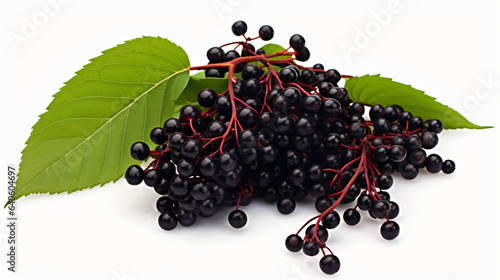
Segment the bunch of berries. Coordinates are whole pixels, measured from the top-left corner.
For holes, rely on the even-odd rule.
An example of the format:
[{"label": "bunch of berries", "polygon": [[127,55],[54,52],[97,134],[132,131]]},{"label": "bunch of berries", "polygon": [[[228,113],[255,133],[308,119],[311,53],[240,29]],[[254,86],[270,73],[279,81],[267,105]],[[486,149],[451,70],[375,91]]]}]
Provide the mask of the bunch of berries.
[{"label": "bunch of berries", "polygon": [[[179,224],[186,227],[194,224],[199,217],[211,217],[221,206],[234,207],[227,220],[235,228],[241,228],[247,224],[247,215],[240,208],[259,198],[276,205],[278,211],[286,215],[292,213],[296,207],[296,202],[310,196],[315,199],[315,207],[319,214],[308,221],[285,241],[286,248],[294,253],[300,251],[309,256],[315,256],[321,251],[320,269],[327,274],[335,274],[340,268],[340,261],[326,245],[330,230],[335,228],[342,222],[336,207],[340,204],[353,204],[342,214],[345,224],[352,226],[358,224],[361,218],[360,210],[381,221],[380,233],[384,239],[391,240],[399,235],[399,225],[393,220],[398,216],[399,206],[387,192],[393,185],[393,173],[398,172],[404,179],[413,179],[424,169],[431,173],[452,173],[455,168],[454,162],[426,152],[438,145],[438,135],[443,129],[443,125],[438,119],[424,120],[397,105],[387,106],[352,103],[346,89],[338,86],[342,77],[347,78],[334,69],[325,70],[322,64],[306,67],[296,64],[295,60],[308,61],[310,54],[303,37],[297,34],[290,37],[289,48],[268,55],[263,49],[256,50],[249,42],[259,39],[266,41],[272,39],[274,32],[270,26],[261,26],[258,37],[252,38],[245,36],[247,25],[241,20],[232,25],[232,32],[245,40],[209,49],[207,53],[209,64],[190,68],[194,70],[204,70],[206,77],[227,79],[227,90],[218,93],[211,89],[201,89],[198,95],[199,107],[187,105],[181,109],[179,117],[166,120],[163,127],[154,128],[150,133],[151,141],[157,145],[153,150],[144,142],[135,142],[130,149],[133,158],[139,161],[153,158],[145,170],[138,165],[130,166],[125,175],[127,181],[133,185],[144,183],[161,195],[156,204],[160,215],[158,221],[161,228],[172,231]],[[370,117],[365,120],[365,109]],[[304,236],[298,235],[305,228]]]}]

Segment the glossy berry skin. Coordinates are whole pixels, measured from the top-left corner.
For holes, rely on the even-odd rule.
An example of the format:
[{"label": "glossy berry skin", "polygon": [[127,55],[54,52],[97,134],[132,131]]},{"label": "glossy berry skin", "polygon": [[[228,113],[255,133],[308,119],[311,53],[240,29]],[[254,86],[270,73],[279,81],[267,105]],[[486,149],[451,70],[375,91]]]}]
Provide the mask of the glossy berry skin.
[{"label": "glossy berry skin", "polygon": [[371,107],[369,113],[370,118],[372,121],[376,121],[379,118],[383,117],[384,112],[384,108],[382,105],[376,104]]},{"label": "glossy berry skin", "polygon": [[175,132],[179,132],[183,129],[182,128],[180,121],[176,118],[170,118],[165,121],[163,128],[166,134],[167,133],[169,135]]},{"label": "glossy berry skin", "polygon": [[389,159],[390,159],[394,162],[402,162],[406,157],[407,152],[405,148],[399,145],[394,145],[389,149],[388,153]]},{"label": "glossy berry skin", "polygon": [[220,115],[230,115],[232,112],[232,108],[230,99],[226,96],[224,95],[217,98],[214,105],[217,111]]},{"label": "glossy berry skin", "polygon": [[284,197],[286,198],[282,198],[277,201],[277,208],[280,213],[286,215],[290,214],[294,211],[296,206],[296,202],[293,199]]},{"label": "glossy berry skin", "polygon": [[419,129],[423,129],[424,128],[424,124],[423,120],[419,117],[412,117],[408,122],[408,127],[409,131],[415,131]]},{"label": "glossy berry skin", "polygon": [[294,83],[297,81],[298,77],[297,72],[290,68],[284,67],[286,68],[282,68],[278,74],[280,79],[283,83]]},{"label": "glossy berry skin", "polygon": [[285,241],[285,245],[288,250],[292,252],[298,252],[302,250],[303,245],[303,241],[301,237],[295,234],[292,234],[287,237]]},{"label": "glossy berry skin", "polygon": [[384,118],[388,120],[390,122],[394,122],[399,119],[399,114],[395,107],[391,106],[388,106],[384,108],[383,117]]},{"label": "glossy berry skin", "polygon": [[204,176],[209,177],[214,176],[217,171],[219,169],[217,169],[215,161],[211,158],[207,156],[198,159],[196,167],[200,174]]},{"label": "glossy berry skin", "polygon": [[155,169],[150,169],[144,173],[144,183],[148,186],[153,187],[159,185],[161,182],[162,175],[161,175],[160,171],[159,171]]},{"label": "glossy berry skin", "polygon": [[384,162],[388,160],[389,158],[388,151],[390,150],[386,147],[384,146],[380,146],[376,148],[373,153],[375,161],[380,162]]},{"label": "glossy berry skin", "polygon": [[419,169],[410,163],[405,161],[402,164],[399,171],[400,171],[402,177],[409,180],[413,179],[417,177],[419,173]]},{"label": "glossy berry skin", "polygon": [[[320,225],[318,225],[317,232],[317,236],[320,242],[326,242],[328,239],[329,235],[328,231],[324,226]],[[309,238],[313,238],[314,234],[314,232],[315,224],[311,224],[306,230],[306,232],[305,232],[308,237]]]},{"label": "glossy berry skin", "polygon": [[197,214],[193,211],[191,211],[181,210],[178,215],[178,223],[182,225],[183,226],[187,227],[191,226],[196,222],[197,218]]},{"label": "glossy berry skin", "polygon": [[325,217],[321,220],[323,226],[328,229],[332,229],[337,227],[340,223],[340,217],[336,210],[325,215]]},{"label": "glossy berry skin", "polygon": [[425,151],[422,149],[418,149],[412,151],[408,154],[407,159],[412,165],[418,168],[422,168],[425,167],[425,163],[426,159],[427,156]]},{"label": "glossy berry skin", "polygon": [[392,187],[393,183],[393,177],[387,174],[380,174],[376,179],[377,186],[382,190],[386,190]]},{"label": "glossy berry skin", "polygon": [[390,211],[388,217],[389,219],[393,219],[397,217],[399,214],[399,206],[396,202],[392,201],[389,201],[390,205]]},{"label": "glossy berry skin", "polygon": [[251,64],[249,64],[244,66],[241,75],[242,77],[245,81],[252,78],[258,79],[262,74],[261,70],[260,69],[257,65]]},{"label": "glossy berry skin", "polygon": [[176,132],[171,135],[170,134],[169,142],[169,146],[171,150],[178,152],[180,152],[181,148],[183,144],[187,139],[187,137],[184,133],[180,132]]},{"label": "glossy berry skin", "polygon": [[225,59],[225,55],[223,50],[219,47],[211,47],[207,52],[207,57],[211,63],[216,63],[223,62]]},{"label": "glossy berry skin", "polygon": [[304,48],[305,46],[305,41],[304,37],[298,34],[296,34],[290,37],[289,43],[292,48],[296,50],[300,50]]},{"label": "glossy berry skin", "polygon": [[431,149],[435,147],[438,143],[438,139],[439,140],[437,135],[435,132],[427,131],[422,134],[422,147],[425,149]]},{"label": "glossy berry skin", "polygon": [[200,118],[200,111],[197,107],[190,105],[185,105],[180,109],[179,120],[182,122],[184,122],[188,123],[193,120]]},{"label": "glossy berry skin", "polygon": [[239,20],[241,21],[236,21],[232,26],[231,28],[234,35],[239,36],[240,36],[246,33],[247,29],[247,24],[243,21]]},{"label": "glossy berry skin", "polygon": [[186,178],[193,176],[195,172],[195,164],[191,161],[186,159],[186,158],[182,158],[177,164],[177,171],[181,177]]},{"label": "glossy berry skin", "polygon": [[164,144],[168,139],[168,137],[167,135],[161,127],[155,127],[150,133],[150,138],[152,142],[158,145]]},{"label": "glossy berry skin", "polygon": [[390,132],[390,123],[387,119],[383,118],[379,118],[373,122],[374,128],[375,131],[381,135],[386,134]]},{"label": "glossy berry skin", "polygon": [[232,227],[237,229],[241,228],[245,226],[247,222],[247,216],[244,211],[238,210],[234,210],[229,214],[228,219],[229,222]]},{"label": "glossy berry skin", "polygon": [[412,135],[406,139],[405,143],[405,147],[407,150],[408,151],[416,150],[421,148],[422,144],[420,137],[416,135]]},{"label": "glossy berry skin", "polygon": [[255,47],[251,44],[248,43],[244,45],[242,50],[241,52],[241,56],[245,57],[246,56],[253,56],[255,53]]},{"label": "glossy berry skin", "polygon": [[[322,213],[328,209],[329,207],[333,205],[333,203],[331,199],[325,196],[319,196],[315,201],[315,206],[316,210],[320,213]],[[325,193],[327,192],[325,191],[324,191]]]},{"label": "glossy berry skin", "polygon": [[217,97],[217,93],[211,89],[209,89],[207,88],[200,91],[197,97],[198,104],[206,108],[212,107],[214,104]]},{"label": "glossy berry skin", "polygon": [[450,174],[454,172],[455,168],[455,163],[451,160],[445,160],[442,165],[442,172],[446,174]]},{"label": "glossy berry skin", "polygon": [[172,230],[176,228],[178,222],[177,218],[175,214],[171,212],[167,212],[160,215],[158,219],[159,226],[163,229],[168,231]]},{"label": "glossy berry skin", "polygon": [[351,226],[357,225],[360,221],[361,220],[361,216],[359,212],[356,210],[352,208],[350,208],[345,210],[343,215],[344,221],[347,224]]},{"label": "glossy berry skin", "polygon": [[265,26],[260,27],[259,31],[259,35],[262,40],[267,41],[272,39],[274,35],[274,31],[272,27],[268,25],[263,25]]},{"label": "glossy berry skin", "polygon": [[135,142],[131,147],[130,152],[131,156],[135,159],[139,161],[142,161],[146,159],[150,154],[150,149],[148,145],[146,143],[142,142]]},{"label": "glossy berry skin", "polygon": [[144,178],[144,173],[142,168],[138,165],[133,165],[129,167],[125,173],[125,178],[130,185],[136,185],[141,184]]},{"label": "glossy berry skin", "polygon": [[442,159],[439,155],[435,154],[432,154],[428,156],[426,160],[426,169],[431,173],[437,173],[441,171],[442,169],[443,160]]},{"label": "glossy berry skin", "polygon": [[295,130],[298,135],[303,136],[308,136],[313,134],[314,130],[314,125],[312,121],[312,120],[306,117],[300,117],[295,123]]},{"label": "glossy berry skin", "polygon": [[390,204],[385,200],[376,200],[378,201],[374,201],[371,208],[371,213],[377,218],[383,218],[387,216],[390,210]]},{"label": "glossy berry skin", "polygon": [[440,120],[434,119],[433,119],[425,122],[427,126],[428,131],[435,132],[433,133],[439,134],[443,129],[443,124]]},{"label": "glossy berry skin", "polygon": [[303,62],[307,61],[310,57],[310,52],[308,48],[306,47],[302,48],[304,49],[296,50],[295,52],[295,56],[298,61],[302,61]]},{"label": "glossy berry skin", "polygon": [[190,160],[193,160],[201,156],[203,152],[203,147],[200,141],[199,141],[195,139],[187,139],[183,144],[181,147],[181,152],[184,157]]},{"label": "glossy berry skin", "polygon": [[317,243],[313,241],[305,241],[302,249],[303,253],[308,256],[316,256],[319,252],[320,251],[319,247]]},{"label": "glossy berry skin", "polygon": [[380,232],[383,238],[387,240],[392,240],[396,238],[399,235],[400,231],[399,225],[396,222],[392,221],[387,221],[383,223],[380,229]]},{"label": "glossy berry skin", "polygon": [[259,81],[255,78],[251,78],[247,80],[246,80],[244,84],[244,92],[246,93],[247,97],[252,98],[256,96],[261,90],[261,85]]},{"label": "glossy berry skin", "polygon": [[174,206],[173,201],[169,200],[171,199],[165,196],[161,196],[157,201],[156,204],[156,208],[159,212],[163,214],[164,213],[172,212],[174,208]]},{"label": "glossy berry skin", "polygon": [[373,202],[373,198],[368,194],[364,193],[359,196],[357,200],[357,204],[359,209],[366,211],[371,209]]},{"label": "glossy berry skin", "polygon": [[320,260],[319,264],[320,268],[325,274],[332,275],[336,273],[337,273],[340,268],[340,260],[334,255],[324,255]]},{"label": "glossy berry skin", "polygon": [[351,124],[348,129],[348,135],[353,138],[356,139],[360,139],[364,137],[366,135],[367,131],[366,127],[361,123],[356,122]]}]

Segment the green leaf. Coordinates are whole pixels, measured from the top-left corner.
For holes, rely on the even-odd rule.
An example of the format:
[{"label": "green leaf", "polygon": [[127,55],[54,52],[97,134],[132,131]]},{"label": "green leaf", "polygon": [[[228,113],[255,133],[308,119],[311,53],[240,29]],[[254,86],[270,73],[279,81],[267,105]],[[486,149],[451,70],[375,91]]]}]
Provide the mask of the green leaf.
[{"label": "green leaf", "polygon": [[354,102],[358,102],[370,105],[380,104],[386,106],[397,104],[401,106],[415,116],[418,116],[425,120],[432,119],[438,119],[442,121],[445,129],[456,129],[460,128],[479,129],[492,128],[492,126],[479,126],[470,122],[458,112],[451,108],[436,101],[436,98],[426,95],[423,91],[416,89],[408,85],[396,82],[389,78],[381,77],[378,75],[366,75],[364,76],[351,78],[346,81],[345,88],[348,90],[350,99]]},{"label": "green leaf", "polygon": [[196,106],[201,108],[199,109],[206,109],[199,106],[197,99],[198,94],[202,89],[209,88],[213,90],[218,94],[222,93],[227,89],[228,85],[228,80],[225,78],[204,78],[204,72],[200,72],[191,76],[188,83],[186,87],[179,97],[175,102],[173,116],[178,116],[181,108],[186,105],[191,105]]},{"label": "green leaf", "polygon": [[137,141],[144,141],[150,144],[149,134],[151,129],[161,125],[174,112],[174,103],[188,83],[190,66],[188,56],[181,48],[164,38],[144,37],[132,40],[105,51],[86,65],[56,93],[51,103],[35,125],[23,151],[16,191],[16,199],[34,193],[60,193],[65,191],[69,193],[120,179],[129,165],[136,163],[129,155],[130,145]]}]

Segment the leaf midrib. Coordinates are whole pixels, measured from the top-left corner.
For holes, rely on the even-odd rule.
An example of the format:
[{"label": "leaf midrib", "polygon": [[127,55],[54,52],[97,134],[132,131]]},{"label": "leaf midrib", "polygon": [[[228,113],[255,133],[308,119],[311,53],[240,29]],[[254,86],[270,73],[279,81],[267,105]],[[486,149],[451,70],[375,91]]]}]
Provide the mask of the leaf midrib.
[{"label": "leaf midrib", "polygon": [[[54,161],[53,163],[43,170],[41,171],[26,184],[17,192],[21,193],[36,179],[42,174],[51,168],[51,167],[62,159],[65,158],[84,143],[88,141],[97,133],[103,128],[107,125],[123,112],[128,109],[144,96],[157,87],[166,81],[171,79],[173,77],[184,72],[189,71],[189,67],[187,67],[173,73],[162,80],[155,84],[135,99],[128,105],[118,112],[102,125],[93,133],[84,140],[77,145],[63,156]],[[106,150],[106,156],[109,150],[109,145]]]}]

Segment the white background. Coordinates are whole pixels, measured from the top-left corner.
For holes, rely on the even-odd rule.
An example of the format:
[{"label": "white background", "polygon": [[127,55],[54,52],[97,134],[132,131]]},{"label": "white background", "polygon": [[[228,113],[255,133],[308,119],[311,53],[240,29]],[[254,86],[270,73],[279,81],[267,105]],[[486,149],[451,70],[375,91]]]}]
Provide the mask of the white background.
[{"label": "white background", "polygon": [[[344,224],[330,232],[329,245],[342,261],[341,271],[335,276],[324,276],[318,268],[319,256],[312,258],[286,251],[283,241],[314,213],[312,200],[300,204],[291,216],[279,215],[274,206],[259,202],[244,208],[250,219],[245,229],[233,230],[227,223],[228,208],[211,218],[201,220],[194,227],[165,232],[157,227],[154,205],[157,196],[150,188],[129,186],[123,181],[67,195],[34,195],[18,201],[18,273],[9,273],[5,262],[7,229],[3,209],[0,225],[0,279],[7,279],[198,279],[368,279],[499,279],[500,247],[499,237],[498,128],[480,131],[464,130],[443,132],[435,152],[456,162],[458,170],[452,175],[424,173],[411,182],[397,176],[391,195],[402,209],[397,219],[402,231],[397,240],[386,242],[379,235],[379,223],[364,215],[359,226],[350,228]],[[226,0],[190,1],[85,1],[67,0],[54,6],[49,14],[43,7],[48,0],[2,1],[0,41],[2,89],[2,168],[19,164],[22,149],[34,123],[51,101],[53,94],[79,69],[102,51],[130,39],[145,35],[166,37],[184,48],[194,66],[206,63],[205,51],[210,47],[235,40],[230,30],[231,23],[242,18],[246,22],[253,37],[261,25],[270,24],[275,30],[274,42],[285,46],[293,33],[303,34],[312,55],[307,65],[320,62],[345,74],[358,75],[379,73],[422,90],[460,111],[474,123],[499,126],[500,58],[500,4],[495,1],[399,1],[396,10],[388,8],[390,1],[255,1]],[[0,202],[6,201],[5,170],[1,178]],[[22,35],[27,22],[34,23],[37,31]],[[15,34],[26,40],[16,46],[8,40]],[[356,53],[348,55],[340,46],[356,47]],[[387,12],[391,18],[376,19]]]}]

